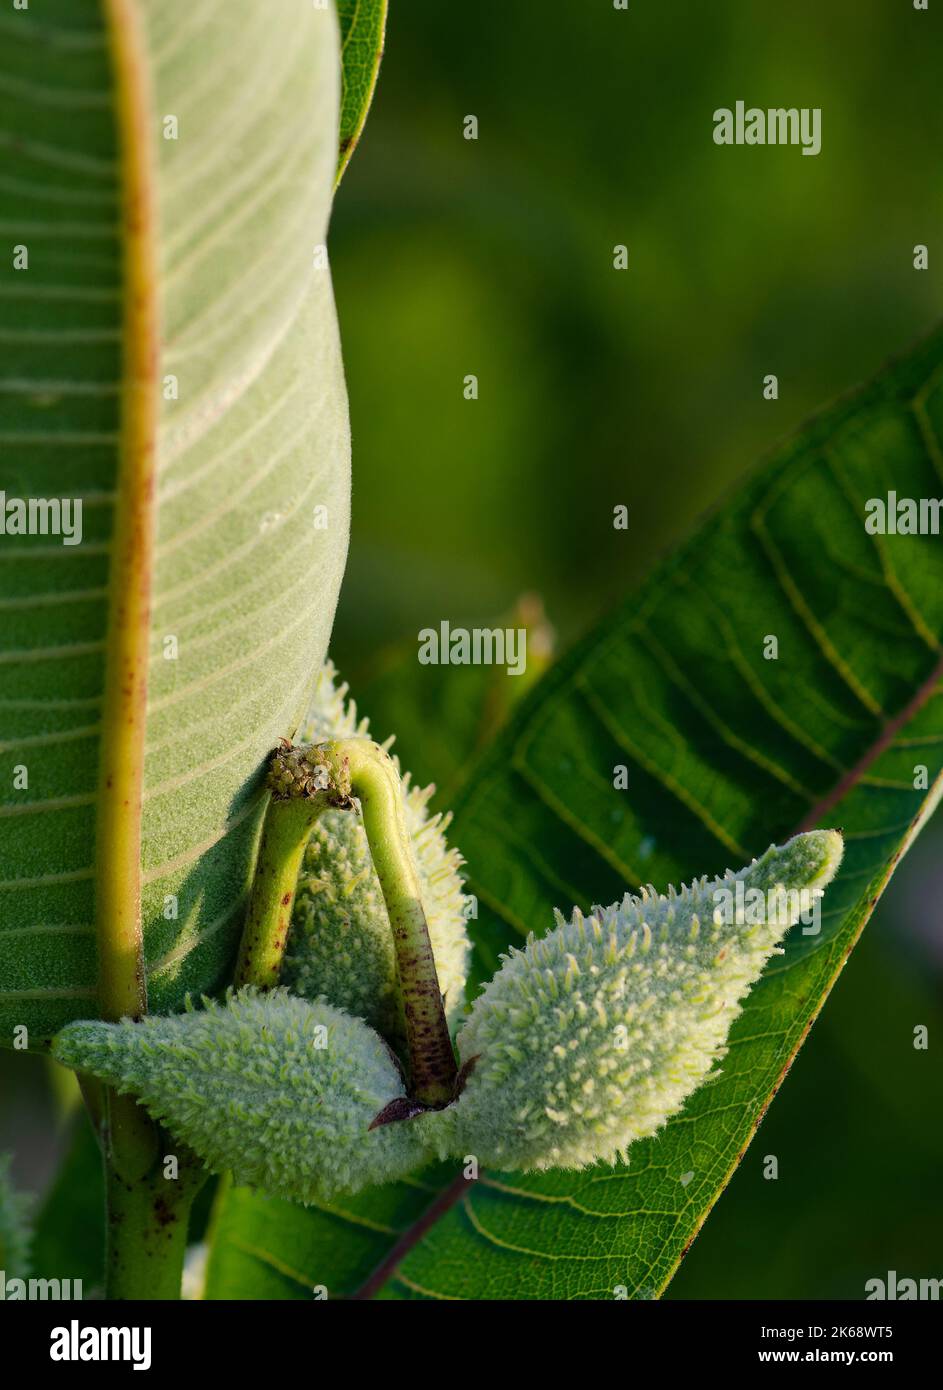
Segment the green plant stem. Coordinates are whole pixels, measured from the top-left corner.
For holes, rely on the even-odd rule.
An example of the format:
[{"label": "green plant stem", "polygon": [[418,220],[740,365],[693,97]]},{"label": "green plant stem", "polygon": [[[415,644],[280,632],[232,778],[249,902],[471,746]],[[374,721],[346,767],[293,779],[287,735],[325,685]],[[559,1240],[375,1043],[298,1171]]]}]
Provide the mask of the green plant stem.
[{"label": "green plant stem", "polygon": [[318,750],[338,780],[349,781],[350,791],[359,800],[370,850],[385,902],[393,936],[410,1059],[410,1091],[413,1098],[432,1108],[446,1106],[454,1097],[457,1071],[421,895],[419,878],[405,822],[399,775],[392,757],[370,739],[339,739]]},{"label": "green plant stem", "polygon": [[107,1222],[105,1273],[107,1298],[123,1300],[179,1300],[191,1204],[202,1183],[203,1174],[186,1174],[175,1181],[165,1180],[157,1170],[137,1180],[127,1181],[111,1165],[105,1164]]},{"label": "green plant stem", "polygon": [[158,1158],[159,1138],[157,1127],[133,1096],[119,1093],[110,1089],[106,1093],[107,1115],[103,1147],[106,1165],[128,1182],[143,1180],[149,1173]]},{"label": "green plant stem", "polygon": [[305,849],[314,823],[329,803],[327,795],[317,792],[313,795],[283,799],[273,795],[265,816],[246,922],[240,946],[234,981],[237,987],[251,984],[261,989],[272,989],[278,982],[291,919],[294,898]]},{"label": "green plant stem", "polygon": [[392,758],[371,739],[347,738],[306,747],[280,749],[274,754],[268,782],[273,792],[265,819],[247,918],[235,974],[235,984],[271,988],[278,983],[299,873],[312,826],[325,809],[349,809],[352,796],[360,801],[364,827],[392,930],[410,1059],[410,1091],[412,1098],[431,1108],[446,1106],[454,1097],[457,1071],[421,895],[419,878],[405,822],[399,774]]}]

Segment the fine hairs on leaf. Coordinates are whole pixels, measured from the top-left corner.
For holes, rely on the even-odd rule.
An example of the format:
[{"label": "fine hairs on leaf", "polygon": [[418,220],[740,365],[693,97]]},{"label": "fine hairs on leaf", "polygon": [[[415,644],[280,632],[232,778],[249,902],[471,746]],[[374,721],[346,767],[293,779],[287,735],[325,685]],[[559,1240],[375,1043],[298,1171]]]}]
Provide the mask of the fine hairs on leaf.
[{"label": "fine hairs on leaf", "polygon": [[[237,0],[196,8],[191,0],[95,0],[51,5],[33,3],[27,12],[3,5],[2,83],[87,92],[88,101],[9,107],[7,124],[20,131],[4,149],[3,217],[16,227],[46,220],[62,261],[55,272],[45,252],[21,275],[3,261],[0,333],[33,333],[56,348],[44,366],[39,347],[16,347],[20,367],[6,375],[75,380],[81,393],[58,392],[38,411],[29,391],[5,393],[0,491],[85,499],[83,544],[45,545],[46,537],[5,537],[0,572],[4,657],[0,670],[0,737],[30,739],[28,791],[2,786],[3,809],[16,808],[0,836],[4,940],[0,958],[0,1045],[12,1046],[14,1028],[25,1026],[34,1049],[66,1022],[92,1013],[99,983],[94,882],[115,841],[94,836],[101,754],[125,724],[99,718],[106,668],[120,666],[107,622],[115,525],[124,507],[122,401],[147,397],[116,358],[123,306],[134,294],[121,278],[129,223],[150,246],[156,268],[141,279],[162,329],[149,365],[155,478],[140,525],[157,536],[153,567],[140,581],[151,597],[143,779],[116,817],[126,827],[140,801],[140,920],[151,1010],[179,1011],[187,994],[224,988],[241,927],[263,799],[258,769],[278,738],[293,733],[327,646],[347,552],[350,480],[347,402],[330,271],[315,260],[315,247],[325,247],[338,154],[339,36],[335,10],[289,0]],[[62,202],[44,203],[42,189],[85,201],[102,239],[96,255],[61,229]],[[150,170],[152,206],[126,219],[120,212],[131,156]],[[140,101],[142,131],[117,104],[116,77]],[[136,63],[110,62],[109,51],[137,30]],[[164,114],[185,112],[177,139],[165,138]],[[52,669],[35,654],[61,646],[69,654]],[[38,149],[61,151],[61,161],[35,163]],[[132,898],[131,874],[117,874],[118,891]]]},{"label": "fine hairs on leaf", "polygon": [[[378,1126],[372,1122],[392,1102],[406,1097],[400,1072],[379,1034],[325,1000],[301,1000],[282,988],[263,995],[251,989],[176,1017],[115,1024],[92,1022],[69,1025],[54,1042],[56,1058],[135,1095],[215,1171],[233,1170],[238,1180],[305,1203],[403,1176],[433,1156],[474,1154],[485,1164],[516,1169],[575,1168],[624,1156],[634,1140],[653,1134],[701,1083],[720,1056],[743,999],[809,898],[829,885],[842,859],[842,837],[832,830],[800,835],[736,873],[659,895],[653,891],[557,924],[547,936],[508,956],[474,1005],[458,1042],[468,1075],[464,1091],[449,1108]],[[718,905],[737,885],[760,894],[763,910],[726,917]]]}]

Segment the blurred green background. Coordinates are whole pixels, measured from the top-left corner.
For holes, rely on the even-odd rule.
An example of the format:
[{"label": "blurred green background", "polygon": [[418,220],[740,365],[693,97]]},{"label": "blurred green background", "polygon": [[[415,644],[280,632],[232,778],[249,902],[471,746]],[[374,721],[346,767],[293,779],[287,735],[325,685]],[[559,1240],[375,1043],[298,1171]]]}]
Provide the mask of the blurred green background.
[{"label": "blurred green background", "polygon": [[[625,13],[602,0],[481,0],[474,5],[392,0],[386,56],[366,133],[341,187],[332,226],[331,251],[351,402],[354,455],[354,531],[335,644],[336,657],[360,687],[384,648],[440,616],[477,622],[507,607],[522,589],[538,589],[565,638],[581,631],[763,451],[834,395],[858,383],[939,318],[943,303],[934,234],[941,220],[943,16],[913,11],[909,0],[716,0],[631,0]],[[715,147],[712,112],[739,99],[762,105],[821,106],[824,149],[812,159],[795,148]],[[912,247],[931,244],[931,271],[913,270]],[[780,376],[780,401],[762,400],[762,377]],[[615,503],[629,506],[630,531],[612,531]],[[479,400],[463,399],[463,378],[479,375]],[[628,246],[629,269],[611,268],[615,244]],[[479,140],[462,138],[466,114],[478,116]]]},{"label": "blurred green background", "polygon": [[[354,458],[353,536],[332,652],[381,736],[397,728],[400,755],[421,776],[448,782],[448,755],[435,735],[440,671],[415,665],[417,630],[442,620],[490,626],[527,591],[541,596],[562,648],[584,631],[772,444],[833,396],[858,383],[943,316],[941,201],[943,4],[917,13],[909,0],[634,0],[621,12],[608,0],[394,1],[375,108],[338,196],[330,244],[351,403]],[[943,1036],[943,874],[939,817],[900,869],[746,1157],[669,1290],[668,1297],[861,1297],[871,1277],[941,1277],[943,1086],[938,1050]],[[39,1061],[5,1059],[0,1149],[15,1141],[20,1182],[40,1190],[51,1173],[53,1105]],[[823,152],[715,147],[712,111],[736,103],[822,107]],[[424,716],[403,721],[402,678]],[[914,244],[930,245],[930,271],[913,270]],[[913,1052],[913,1028],[929,1026],[930,1051]],[[779,375],[780,400],[762,399],[765,374]],[[628,506],[629,530],[612,529],[612,507]],[[628,270],[613,270],[613,246],[628,246]],[[778,1181],[762,1178],[766,1154],[779,1158]],[[479,140],[462,138],[466,115],[478,116]],[[464,399],[463,379],[478,375],[479,400]]]}]

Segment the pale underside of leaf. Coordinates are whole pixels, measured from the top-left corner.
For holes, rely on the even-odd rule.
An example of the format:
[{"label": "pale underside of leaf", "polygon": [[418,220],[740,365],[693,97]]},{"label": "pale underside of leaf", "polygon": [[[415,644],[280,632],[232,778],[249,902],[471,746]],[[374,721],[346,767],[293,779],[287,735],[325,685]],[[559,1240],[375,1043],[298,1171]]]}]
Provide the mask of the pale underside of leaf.
[{"label": "pale underside of leaf", "polygon": [[[243,911],[261,804],[259,773],[266,752],[301,720],[313,675],[324,658],[346,552],[349,511],[349,445],[346,402],[330,279],[323,256],[337,148],[338,38],[334,13],[286,1],[191,4],[188,0],[127,0],[143,29],[152,100],[147,116],[156,213],[152,237],[161,350],[153,376],[158,410],[141,842],[141,896],[151,1009],[177,1009],[187,991],[215,989],[226,979]],[[104,11],[95,0],[61,2],[3,17],[0,74],[1,219],[13,242],[29,243],[29,271],[0,271],[0,335],[6,364],[0,397],[0,484],[10,495],[83,498],[84,542],[67,548],[50,536],[3,538],[0,547],[0,730],[5,764],[28,765],[29,789],[14,791],[5,776],[0,806],[0,1033],[25,1022],[35,1044],[67,1020],[95,1011],[95,821],[106,671],[114,653],[106,622],[128,353],[122,350],[121,132],[112,109],[113,81]]]}]

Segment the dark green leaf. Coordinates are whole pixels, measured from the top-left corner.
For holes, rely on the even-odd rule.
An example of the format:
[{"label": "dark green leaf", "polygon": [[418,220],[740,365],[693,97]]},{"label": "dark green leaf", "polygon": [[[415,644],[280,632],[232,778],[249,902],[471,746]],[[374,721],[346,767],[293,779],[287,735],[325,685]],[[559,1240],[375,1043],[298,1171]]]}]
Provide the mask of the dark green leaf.
[{"label": "dark green leaf", "polygon": [[356,1292],[406,1233],[412,1229],[436,1197],[438,1189],[454,1175],[447,1168],[435,1166],[431,1171],[319,1207],[303,1208],[280,1199],[221,1184],[211,1231],[211,1249],[204,1296],[210,1299],[313,1299],[315,1288],[325,1289],[328,1298],[346,1297]]},{"label": "dark green leaf", "polygon": [[339,139],[339,153],[336,182],[340,181],[360,137],[372,101],[383,51],[384,36],[387,13],[387,0],[337,0],[342,42],[342,94]]}]

